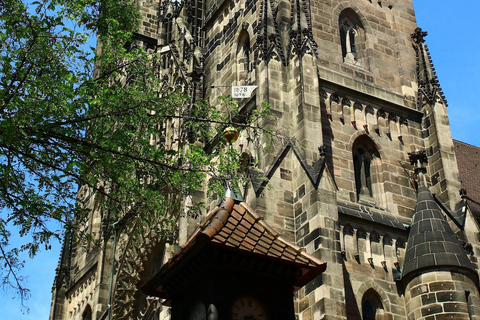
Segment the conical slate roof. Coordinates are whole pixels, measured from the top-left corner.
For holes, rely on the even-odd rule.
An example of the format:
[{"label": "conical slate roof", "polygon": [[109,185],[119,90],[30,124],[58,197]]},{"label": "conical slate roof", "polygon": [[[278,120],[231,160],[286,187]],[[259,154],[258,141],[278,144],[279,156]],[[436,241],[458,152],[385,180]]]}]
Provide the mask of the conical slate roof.
[{"label": "conical slate roof", "polygon": [[461,269],[476,274],[473,266],[455,235],[427,187],[421,173],[417,201],[409,236],[406,250],[404,267],[402,273],[402,280],[409,279],[414,277],[423,271],[443,269]]}]

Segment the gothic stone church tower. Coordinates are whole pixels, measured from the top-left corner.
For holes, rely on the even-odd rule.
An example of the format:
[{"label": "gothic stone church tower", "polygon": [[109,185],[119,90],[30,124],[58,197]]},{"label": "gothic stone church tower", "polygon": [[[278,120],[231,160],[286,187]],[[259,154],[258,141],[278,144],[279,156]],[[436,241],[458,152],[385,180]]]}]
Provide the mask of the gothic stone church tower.
[{"label": "gothic stone church tower", "polygon": [[[263,143],[240,136],[234,147],[242,151],[246,160],[255,159],[256,167],[248,169],[251,183],[243,196],[252,216],[262,217],[263,229],[275,231],[289,248],[303,247],[310,260],[327,262],[325,271],[294,291],[292,311],[298,319],[480,319],[480,302],[477,258],[480,254],[479,225],[461,188],[455,153],[446,111],[447,106],[425,42],[426,33],[417,27],[412,0],[204,0],[176,1],[138,0],[143,20],[136,40],[163,59],[163,81],[173,89],[186,91],[194,101],[207,98],[214,106],[227,87],[239,85],[258,85],[252,96],[237,101],[241,112],[247,113],[266,101],[271,105],[277,121],[269,125],[282,136],[273,150],[265,151]],[[96,209],[94,195],[85,190],[79,196],[90,198],[92,213],[86,229],[104,240],[102,250],[80,246],[67,234],[53,288],[51,319],[146,319],[169,319],[169,310],[160,298],[145,293],[140,289],[179,250],[195,231],[202,219],[180,218],[177,238],[170,241],[159,239],[155,224],[142,221],[121,221],[117,227],[118,239],[114,255],[114,235],[102,213]],[[209,314],[209,319],[235,319],[231,312]],[[206,301],[190,319],[206,319]],[[206,200],[206,195],[199,191],[195,200]],[[167,130],[163,139],[171,139]],[[132,232],[142,227],[143,233]]]}]

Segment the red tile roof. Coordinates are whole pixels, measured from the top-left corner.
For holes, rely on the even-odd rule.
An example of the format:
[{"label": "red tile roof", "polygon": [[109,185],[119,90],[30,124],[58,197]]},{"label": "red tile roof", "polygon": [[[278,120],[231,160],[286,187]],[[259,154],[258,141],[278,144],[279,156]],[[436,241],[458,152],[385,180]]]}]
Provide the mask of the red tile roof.
[{"label": "red tile roof", "polygon": [[[297,246],[284,239],[274,230],[264,222],[262,217],[245,203],[236,204],[232,198],[226,198],[224,202],[207,216],[196,231],[182,247],[161,269],[151,280],[156,282],[172,270],[201,243],[205,242],[259,255],[265,256],[298,266],[301,270],[301,274],[295,283],[295,290],[312,280],[326,269],[326,263],[305,252],[303,248]],[[160,295],[163,290],[160,285],[156,290]],[[145,284],[144,288],[149,287],[153,284]],[[148,288],[149,293],[154,294]]]},{"label": "red tile roof", "polygon": [[[314,267],[322,266],[326,263],[305,252],[304,249],[292,244],[280,236],[281,235],[263,221],[263,217],[259,215],[245,203],[241,203],[233,206],[230,214],[226,213],[227,210],[220,208],[212,212],[200,226],[200,232],[208,236],[212,242],[235,248],[292,262],[300,265]],[[218,220],[225,221],[222,227],[217,229],[216,224]]]},{"label": "red tile roof", "polygon": [[457,140],[453,140],[455,149],[460,178],[463,188],[467,190],[467,195],[469,199],[468,204],[476,217],[480,220],[480,148]]}]

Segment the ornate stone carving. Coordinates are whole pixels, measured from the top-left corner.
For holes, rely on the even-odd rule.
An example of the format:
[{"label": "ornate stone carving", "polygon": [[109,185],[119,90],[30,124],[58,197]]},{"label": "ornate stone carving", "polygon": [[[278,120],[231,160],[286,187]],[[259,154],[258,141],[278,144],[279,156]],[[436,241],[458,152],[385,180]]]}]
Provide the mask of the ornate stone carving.
[{"label": "ornate stone carving", "polygon": [[162,230],[162,226],[169,225],[165,222],[161,222],[166,218],[156,214],[148,214],[142,215],[142,219],[135,219],[132,217],[128,218],[129,224],[125,225],[124,229],[119,230],[124,237],[119,242],[118,249],[119,253],[115,277],[115,281],[113,297],[112,314],[114,319],[150,319],[161,311],[161,305],[159,299],[153,299],[148,297],[138,289],[138,284],[152,273],[146,265],[148,261],[158,261],[164,258],[161,256],[156,256],[165,243],[164,235],[172,234],[170,230]]},{"label": "ornate stone carving", "polygon": [[429,51],[424,39],[428,34],[420,28],[416,28],[414,33],[411,36],[413,43],[413,47],[416,53],[416,72],[418,84],[417,105],[418,110],[422,108],[424,99],[425,98],[430,105],[434,105],[435,103],[440,101],[446,105],[446,101],[438,80]]},{"label": "ornate stone carving", "polygon": [[[281,61],[283,65],[287,65],[287,61],[281,44],[279,28],[275,18],[276,17],[278,8],[273,0],[263,0],[260,6],[259,23],[261,31],[257,38],[259,54],[256,54],[257,58],[268,63],[273,57],[277,56]],[[268,29],[269,25],[273,25],[274,29],[274,33],[269,33]]]},{"label": "ornate stone carving", "polygon": [[289,29],[289,42],[287,50],[287,62],[290,58],[290,56],[296,54],[301,57],[307,53],[318,57],[317,48],[318,46],[313,36],[311,20],[309,7],[306,0],[291,0],[291,13]]}]

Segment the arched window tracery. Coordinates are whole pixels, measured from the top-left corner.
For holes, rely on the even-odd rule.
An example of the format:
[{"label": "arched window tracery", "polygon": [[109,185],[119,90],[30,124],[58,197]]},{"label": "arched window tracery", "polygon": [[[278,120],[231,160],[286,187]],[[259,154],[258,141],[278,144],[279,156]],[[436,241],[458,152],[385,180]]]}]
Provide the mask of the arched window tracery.
[{"label": "arched window tracery", "polygon": [[371,197],[372,195],[371,178],[371,174],[370,170],[372,157],[370,153],[362,146],[359,146],[355,151],[354,155],[355,175],[356,184],[357,190],[357,195],[367,195]]},{"label": "arched window tracery", "polygon": [[246,85],[250,80],[250,39],[247,30],[242,30],[239,35],[236,55],[237,61],[237,79],[238,85]]},{"label": "arched window tracery", "polygon": [[163,45],[168,45],[172,42],[173,30],[173,15],[169,12],[168,12],[162,24],[162,33]]},{"label": "arched window tracery", "polygon": [[340,42],[342,51],[343,62],[358,65],[363,67],[367,67],[366,58],[366,40],[364,28],[362,23],[355,11],[350,8],[343,10],[339,17]]},{"label": "arched window tracery", "polygon": [[340,24],[340,29],[342,49],[342,54],[345,61],[353,63],[356,61],[355,56],[356,53],[355,48],[355,38],[357,34],[355,27],[351,21],[347,18],[343,18]]},{"label": "arched window tracery", "polygon": [[375,193],[379,193],[380,190],[374,188],[374,184],[378,184],[380,179],[377,177],[379,169],[374,167],[378,167],[381,161],[380,155],[373,141],[367,135],[362,135],[356,139],[352,147],[353,159],[354,164],[355,182],[357,197],[358,200],[363,200],[369,202],[375,202]]}]

